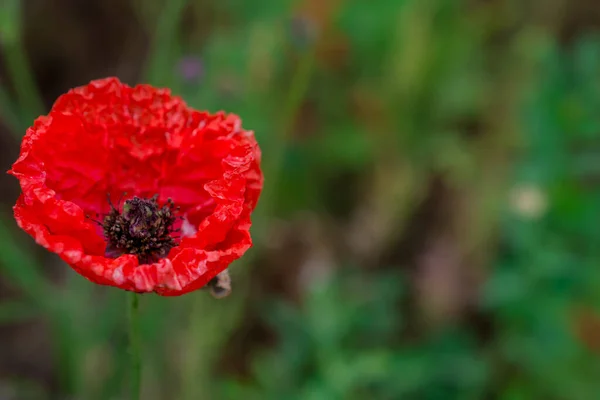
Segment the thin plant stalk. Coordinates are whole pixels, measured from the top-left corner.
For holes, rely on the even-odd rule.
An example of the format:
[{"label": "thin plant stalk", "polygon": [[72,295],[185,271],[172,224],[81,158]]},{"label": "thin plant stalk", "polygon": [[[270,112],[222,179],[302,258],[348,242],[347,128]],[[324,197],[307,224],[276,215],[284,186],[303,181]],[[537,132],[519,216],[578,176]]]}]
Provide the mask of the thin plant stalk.
[{"label": "thin plant stalk", "polygon": [[141,361],[140,354],[139,331],[139,298],[137,294],[133,292],[128,293],[129,313],[129,342],[130,364],[130,400],[140,400],[141,375]]},{"label": "thin plant stalk", "polygon": [[38,90],[33,74],[30,67],[30,63],[25,52],[24,46],[21,40],[17,40],[12,43],[6,44],[3,47],[5,57],[6,67],[14,83],[17,103],[19,107],[22,120],[28,122],[36,116],[44,114],[45,108],[41,95]]}]

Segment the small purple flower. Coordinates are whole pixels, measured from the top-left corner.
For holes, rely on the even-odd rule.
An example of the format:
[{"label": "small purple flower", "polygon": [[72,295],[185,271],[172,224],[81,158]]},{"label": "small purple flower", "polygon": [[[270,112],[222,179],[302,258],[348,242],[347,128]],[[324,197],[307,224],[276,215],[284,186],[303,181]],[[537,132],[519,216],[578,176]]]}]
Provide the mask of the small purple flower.
[{"label": "small purple flower", "polygon": [[196,56],[185,56],[180,59],[177,65],[177,71],[184,81],[189,82],[194,82],[200,80],[204,74],[204,67],[202,62],[200,58]]}]

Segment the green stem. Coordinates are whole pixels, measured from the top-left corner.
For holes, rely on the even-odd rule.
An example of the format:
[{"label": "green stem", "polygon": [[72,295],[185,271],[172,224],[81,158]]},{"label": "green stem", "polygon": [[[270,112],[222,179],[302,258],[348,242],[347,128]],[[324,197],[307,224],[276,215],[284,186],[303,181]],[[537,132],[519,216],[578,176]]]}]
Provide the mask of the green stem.
[{"label": "green stem", "polygon": [[14,83],[17,101],[22,114],[21,117],[29,124],[31,119],[44,113],[45,107],[34,78],[33,73],[30,67],[30,63],[25,52],[24,46],[20,40],[17,40],[12,43],[4,44],[4,50],[5,60],[7,69]]},{"label": "green stem", "polygon": [[129,341],[130,363],[130,378],[131,382],[130,386],[131,392],[131,400],[140,400],[141,367],[140,353],[139,332],[139,327],[138,314],[139,302],[138,295],[133,292],[128,293],[129,311]]},{"label": "green stem", "polygon": [[[308,90],[314,67],[316,48],[307,49],[302,57],[296,70],[293,75],[281,115],[277,131],[277,135],[272,136],[267,151],[269,156],[264,158],[263,169],[268,184],[264,187],[262,196],[257,209],[254,214],[256,220],[264,220],[264,217],[273,213],[276,206],[276,191],[279,187],[278,183],[282,179],[281,175],[286,151],[294,125],[295,119]],[[260,229],[255,229],[255,235],[263,241],[266,233]]]},{"label": "green stem", "polygon": [[166,73],[170,68],[169,63],[172,58],[173,46],[179,25],[180,20],[183,11],[188,1],[186,0],[173,0],[166,3],[164,10],[161,13],[155,29],[151,45],[150,54],[145,73],[145,80],[149,83],[162,86],[168,86],[170,73]]},{"label": "green stem", "polygon": [[6,125],[9,129],[10,133],[14,135],[16,139],[20,141],[22,139],[24,126],[22,119],[20,119],[12,103],[12,99],[8,94],[5,88],[0,85],[0,118]]}]

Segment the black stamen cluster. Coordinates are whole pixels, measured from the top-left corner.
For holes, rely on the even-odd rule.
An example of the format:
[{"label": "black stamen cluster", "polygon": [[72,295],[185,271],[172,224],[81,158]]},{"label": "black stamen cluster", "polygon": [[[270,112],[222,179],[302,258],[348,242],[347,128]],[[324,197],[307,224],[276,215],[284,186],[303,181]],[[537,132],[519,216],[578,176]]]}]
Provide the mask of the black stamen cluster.
[{"label": "black stamen cluster", "polygon": [[103,232],[108,244],[106,254],[108,256],[116,257],[123,254],[135,254],[141,263],[151,263],[167,256],[169,252],[176,244],[175,238],[171,234],[177,231],[173,229],[174,222],[179,218],[174,215],[178,209],[170,198],[162,208],[157,202],[158,196],[156,195],[150,199],[135,197],[124,202],[121,213],[109,200],[111,211],[105,216],[102,222]]}]

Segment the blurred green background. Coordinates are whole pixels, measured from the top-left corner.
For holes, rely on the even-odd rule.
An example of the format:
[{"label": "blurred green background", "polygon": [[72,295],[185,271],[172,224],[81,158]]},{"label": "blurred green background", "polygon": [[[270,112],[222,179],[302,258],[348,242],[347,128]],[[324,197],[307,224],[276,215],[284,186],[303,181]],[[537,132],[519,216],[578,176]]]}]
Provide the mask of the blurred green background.
[{"label": "blurred green background", "polygon": [[[247,399],[288,400],[421,399],[600,400],[600,5],[594,0],[158,0],[0,0],[0,170],[8,170],[18,155],[20,139],[35,117],[45,113],[59,94],[94,79],[114,75],[131,84],[143,82],[169,87],[195,108],[236,112],[257,136],[262,148],[265,189],[253,218],[254,248],[232,266],[233,294],[217,301],[204,290],[178,298],[142,297],[143,399]],[[0,174],[0,400],[126,399],[128,381],[125,291],[90,284],[18,230],[10,212],[20,190],[15,178]]]}]

